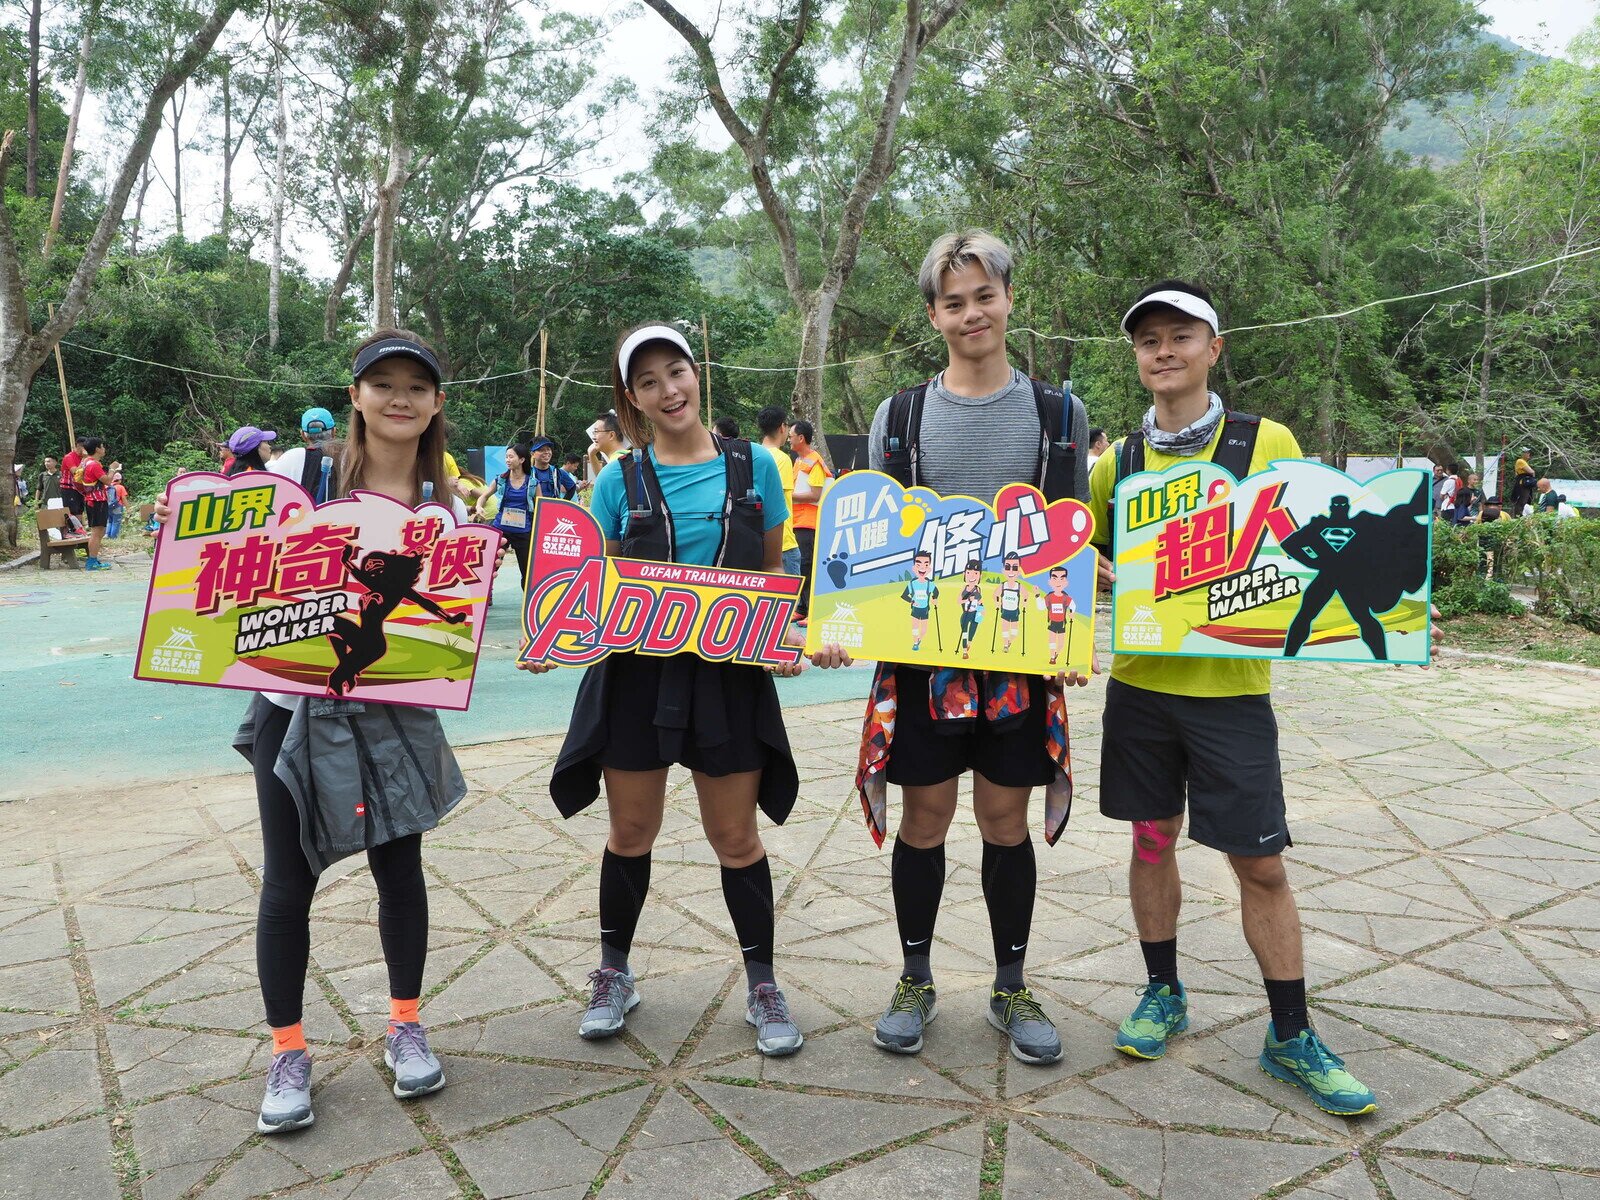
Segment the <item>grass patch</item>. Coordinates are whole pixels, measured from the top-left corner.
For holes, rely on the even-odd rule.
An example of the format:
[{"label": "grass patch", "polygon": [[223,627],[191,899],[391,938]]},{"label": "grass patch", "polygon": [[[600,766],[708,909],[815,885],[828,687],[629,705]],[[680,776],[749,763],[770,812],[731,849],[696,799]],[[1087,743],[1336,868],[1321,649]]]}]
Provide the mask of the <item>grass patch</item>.
[{"label": "grass patch", "polygon": [[1441,644],[1454,649],[1500,654],[1534,661],[1555,662],[1600,668],[1600,636],[1575,625],[1529,613],[1502,616],[1472,614],[1437,623],[1437,627],[1443,639]]}]

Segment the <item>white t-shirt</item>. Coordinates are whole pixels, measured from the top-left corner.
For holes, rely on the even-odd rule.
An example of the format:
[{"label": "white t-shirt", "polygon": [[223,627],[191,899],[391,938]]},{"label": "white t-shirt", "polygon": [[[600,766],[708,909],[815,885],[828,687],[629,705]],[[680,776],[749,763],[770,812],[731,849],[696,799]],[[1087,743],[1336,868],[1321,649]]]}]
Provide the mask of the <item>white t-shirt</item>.
[{"label": "white t-shirt", "polygon": [[[298,483],[301,479],[305,463],[305,447],[297,447],[289,450],[267,464],[266,469],[270,472],[292,480]],[[460,524],[469,523],[470,517],[463,501],[452,488],[445,488],[443,494],[449,497],[451,510]],[[282,708],[293,709],[300,696],[292,694],[262,690],[261,695]],[[433,496],[436,501],[441,498],[441,489],[436,483]]]}]

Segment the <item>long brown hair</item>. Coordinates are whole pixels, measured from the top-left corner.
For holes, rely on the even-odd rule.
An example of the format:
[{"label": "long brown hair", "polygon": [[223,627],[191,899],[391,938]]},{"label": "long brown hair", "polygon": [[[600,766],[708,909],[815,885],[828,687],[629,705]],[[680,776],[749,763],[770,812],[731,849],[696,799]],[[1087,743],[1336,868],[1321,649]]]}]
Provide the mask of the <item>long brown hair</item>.
[{"label": "long brown hair", "polygon": [[[448,482],[444,461],[448,433],[442,409],[431,418],[418,443],[413,480],[415,502],[421,503],[425,484],[432,483],[435,493],[434,499],[449,507],[449,497],[440,497],[438,493]],[[366,455],[364,419],[353,405],[349,425],[349,433],[339,457],[339,481],[337,495],[343,497],[364,486]],[[409,341],[425,349],[437,359],[437,354],[429,343],[412,331],[396,328],[377,329],[356,348],[352,362],[366,348],[379,342],[394,339]]]},{"label": "long brown hair", "polygon": [[[630,444],[636,447],[642,447],[654,441],[654,426],[632,399],[628,391],[629,381],[622,377],[620,355],[623,344],[636,332],[654,326],[667,325],[671,323],[657,320],[643,322],[630,327],[622,332],[615,343],[612,362],[614,410],[623,435]],[[644,350],[656,346],[670,347],[674,353],[682,353],[682,346],[663,338],[647,341],[635,350],[632,357],[635,362]],[[690,354],[688,358],[698,381],[700,374],[698,365]]]}]

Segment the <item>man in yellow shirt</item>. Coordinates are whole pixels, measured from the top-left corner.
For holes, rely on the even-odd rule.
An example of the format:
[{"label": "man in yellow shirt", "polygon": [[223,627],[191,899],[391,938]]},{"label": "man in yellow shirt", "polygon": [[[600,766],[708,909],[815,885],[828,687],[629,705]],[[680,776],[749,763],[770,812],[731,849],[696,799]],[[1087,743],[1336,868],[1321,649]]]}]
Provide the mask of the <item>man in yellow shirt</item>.
[{"label": "man in yellow shirt", "polygon": [[791,515],[784,523],[782,546],[784,573],[797,576],[803,574],[801,555],[793,523],[795,476],[794,466],[785,447],[788,431],[785,408],[770,405],[761,409],[757,416],[757,424],[762,436],[762,444],[774,458],[785,493],[785,499]]},{"label": "man in yellow shirt", "polygon": [[[1182,887],[1174,850],[1187,810],[1191,840],[1226,854],[1239,883],[1244,934],[1262,972],[1272,1016],[1259,1062],[1266,1073],[1302,1088],[1320,1109],[1352,1117],[1376,1109],[1376,1100],[1311,1029],[1307,1008],[1300,920],[1280,854],[1289,842],[1268,660],[1119,655],[1114,660],[1104,713],[1100,800],[1103,815],[1132,823],[1130,897],[1149,979],[1140,1001],[1119,1029],[1115,1046],[1135,1058],[1160,1058],[1169,1036],[1187,1029],[1187,995],[1176,971],[1176,942]],[[1225,412],[1220,399],[1208,389],[1208,373],[1223,348],[1217,315],[1205,288],[1171,279],[1143,291],[1128,310],[1121,327],[1132,340],[1142,383],[1153,397],[1140,430],[1101,456],[1089,478],[1095,542],[1103,555],[1110,555],[1112,498],[1117,480],[1140,469],[1159,471],[1185,460],[1212,459],[1241,476],[1265,469],[1274,459],[1302,457],[1293,434],[1279,423]]]}]

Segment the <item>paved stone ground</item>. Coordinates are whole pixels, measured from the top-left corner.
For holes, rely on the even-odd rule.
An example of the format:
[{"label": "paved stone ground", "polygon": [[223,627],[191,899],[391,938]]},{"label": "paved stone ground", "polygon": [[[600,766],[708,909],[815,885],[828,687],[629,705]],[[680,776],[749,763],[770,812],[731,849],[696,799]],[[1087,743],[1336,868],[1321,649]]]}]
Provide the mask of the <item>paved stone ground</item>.
[{"label": "paved stone ground", "polygon": [[766,831],[781,897],[779,970],[809,1041],[796,1058],[762,1062],[743,1023],[737,953],[686,780],[676,777],[635,958],[645,999],[621,1040],[591,1045],[575,1037],[580,991],[596,956],[595,869],[604,816],[555,820],[544,787],[558,741],[545,737],[466,751],[472,796],[428,843],[434,937],[424,1011],[451,1082],[443,1093],[405,1106],[392,1099],[381,1066],[385,995],[370,877],[355,862],[329,875],[317,900],[307,1021],[317,1059],[316,1127],[278,1140],[252,1134],[267,1046],[254,979],[252,929],[259,854],[249,782],[241,776],[0,806],[0,1197],[327,1197],[870,1197],[1241,1197],[1571,1200],[1600,1197],[1600,709],[1592,676],[1457,663],[1432,673],[1305,666],[1280,670],[1279,706],[1298,885],[1318,1027],[1382,1099],[1380,1112],[1350,1123],[1328,1117],[1256,1069],[1265,1008],[1224,862],[1194,845],[1180,854],[1188,891],[1180,943],[1197,1019],[1161,1063],[1132,1062],[1109,1047],[1141,974],[1125,893],[1127,834],[1095,813],[1099,684],[1077,706],[1078,811],[1061,846],[1040,852],[1041,894],[1030,956],[1032,982],[1064,1032],[1066,1061],[1044,1070],[1014,1063],[982,1018],[989,954],[972,821],[959,820],[934,958],[944,1009],[920,1059],[892,1058],[871,1048],[868,1030],[892,988],[895,944],[885,853],[874,851],[851,791],[858,703],[832,703],[790,715],[807,752],[800,806],[788,827]]}]

